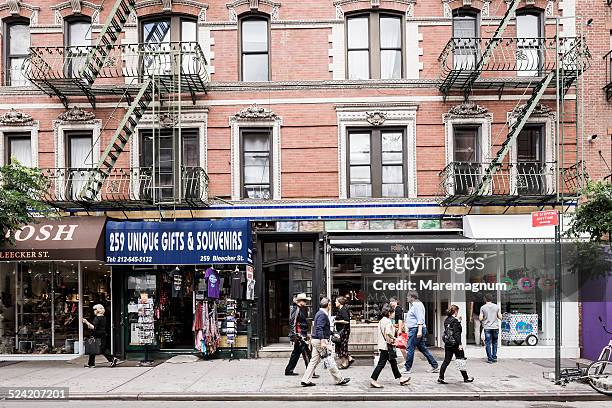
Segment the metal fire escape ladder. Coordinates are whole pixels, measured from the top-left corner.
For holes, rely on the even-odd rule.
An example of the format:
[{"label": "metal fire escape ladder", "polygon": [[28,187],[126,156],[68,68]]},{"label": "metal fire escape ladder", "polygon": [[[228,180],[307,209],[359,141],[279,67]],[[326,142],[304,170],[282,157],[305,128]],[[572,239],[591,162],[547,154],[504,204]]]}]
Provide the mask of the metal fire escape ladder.
[{"label": "metal fire escape ladder", "polygon": [[153,98],[153,78],[147,78],[142,83],[139,91],[133,100],[122,120],[118,126],[113,136],[111,141],[102,154],[98,163],[95,169],[90,175],[81,192],[81,196],[87,200],[92,200],[96,199],[105,179],[109,176],[120,155],[124,150],[133,133]]},{"label": "metal fire escape ladder", "polygon": [[86,58],[84,66],[79,74],[81,78],[84,78],[88,85],[92,86],[104,65],[113,47],[116,43],[130,15],[135,9],[136,0],[119,0],[115,2],[109,14],[100,34],[97,39],[95,46],[91,49]]},{"label": "metal fire escape ladder", "polygon": [[551,71],[537,84],[531,96],[518,112],[514,122],[511,126],[507,137],[489,165],[485,168],[482,179],[475,194],[478,195],[483,195],[487,194],[494,174],[501,165],[512,144],[517,138],[535,108],[541,99],[549,85],[556,75],[555,71]]},{"label": "metal fire escape ladder", "polygon": [[497,27],[493,35],[486,45],[480,57],[477,62],[475,69],[471,71],[464,84],[464,95],[466,100],[470,92],[474,83],[478,78],[482,72],[484,67],[487,65],[495,49],[501,41],[504,32],[510,22],[514,17],[519,4],[520,0],[512,0],[509,4],[507,9],[500,23]]}]

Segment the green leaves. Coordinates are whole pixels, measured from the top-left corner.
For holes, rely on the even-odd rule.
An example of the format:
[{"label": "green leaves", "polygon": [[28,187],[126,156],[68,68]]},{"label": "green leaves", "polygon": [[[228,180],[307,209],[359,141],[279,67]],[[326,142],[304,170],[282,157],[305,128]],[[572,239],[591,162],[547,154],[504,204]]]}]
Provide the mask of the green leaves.
[{"label": "green leaves", "polygon": [[11,163],[0,167],[0,243],[12,239],[8,236],[8,231],[18,229],[24,225],[36,221],[35,215],[43,213],[46,216],[53,215],[54,210],[42,200],[48,189],[48,184],[46,179],[41,173],[39,169],[26,167],[16,162]]},{"label": "green leaves", "polygon": [[612,184],[600,181],[596,182],[589,182],[584,192],[584,197],[586,201],[578,206],[575,214],[573,223],[566,234],[570,237],[578,237],[584,234],[588,234],[591,242],[606,242],[610,243],[612,230]]}]

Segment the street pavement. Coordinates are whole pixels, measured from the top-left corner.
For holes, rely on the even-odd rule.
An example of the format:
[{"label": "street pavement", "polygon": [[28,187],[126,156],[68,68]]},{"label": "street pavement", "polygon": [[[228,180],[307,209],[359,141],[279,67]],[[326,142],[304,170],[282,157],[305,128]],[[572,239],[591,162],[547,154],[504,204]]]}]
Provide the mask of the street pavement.
[{"label": "street pavement", "polygon": [[[305,388],[300,386],[300,376],[290,377],[284,375],[285,359],[215,360],[174,364],[167,361],[154,367],[136,367],[132,362],[112,368],[100,361],[97,367],[92,369],[83,367],[84,362],[82,358],[68,362],[37,362],[3,363],[0,367],[0,387],[68,387],[71,398],[93,400],[99,399],[150,400],[224,400],[229,401],[254,400],[350,400],[354,401],[397,400],[500,400],[552,401],[601,400],[607,398],[596,393],[586,384],[571,383],[565,387],[557,386],[542,377],[542,373],[552,371],[554,364],[553,360],[541,359],[523,359],[501,360],[495,364],[487,364],[484,359],[469,359],[468,371],[476,380],[470,384],[463,384],[453,362],[449,367],[446,377],[448,385],[436,384],[438,374],[426,372],[430,368],[422,357],[417,354],[410,384],[402,387],[394,381],[389,366],[384,370],[379,380],[386,387],[381,390],[369,388],[369,380],[373,367],[373,360],[363,360],[349,369],[340,371],[352,381],[346,386],[334,386],[331,376],[320,367],[316,371],[322,376],[316,381],[317,387]],[[562,366],[575,367],[575,361],[565,360]],[[302,374],[305,366],[300,362],[296,371]],[[436,357],[441,361],[440,351],[435,351]]]}]

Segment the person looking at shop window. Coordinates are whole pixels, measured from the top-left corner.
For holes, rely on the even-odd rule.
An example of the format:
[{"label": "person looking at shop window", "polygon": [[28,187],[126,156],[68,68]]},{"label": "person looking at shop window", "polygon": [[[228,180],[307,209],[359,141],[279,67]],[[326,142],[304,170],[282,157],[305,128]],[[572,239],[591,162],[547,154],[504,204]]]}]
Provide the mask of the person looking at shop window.
[{"label": "person looking at shop window", "polygon": [[465,363],[466,359],[461,341],[462,335],[461,317],[459,314],[459,307],[456,305],[451,305],[447,312],[447,317],[444,322],[444,332],[442,340],[443,340],[445,347],[445,358],[441,366],[438,381],[441,384],[448,384],[444,378],[445,372],[452,359],[453,355],[456,357],[458,367],[465,383],[469,383],[474,381],[473,377],[469,377],[465,368]]},{"label": "person looking at shop window", "polygon": [[485,296],[485,305],[481,306],[479,318],[481,320],[485,335],[485,345],[487,357],[487,362],[490,364],[497,362],[497,352],[499,328],[499,321],[503,319],[499,305],[493,302],[493,296],[488,292]]},{"label": "person looking at shop window", "polygon": [[[101,343],[100,348],[101,353],[110,364],[111,367],[115,367],[120,361],[108,351],[106,342],[107,332],[107,325],[104,308],[100,303],[93,306],[94,315],[96,315],[91,323],[87,319],[83,318],[83,322],[88,328],[92,330],[92,337],[99,339]],[[89,357],[88,364],[84,367],[95,368],[95,354],[90,354]]]},{"label": "person looking at shop window", "polygon": [[307,368],[310,360],[310,353],[307,341],[308,326],[306,302],[311,300],[305,293],[299,293],[294,299],[294,303],[291,310],[289,320],[289,338],[293,345],[293,349],[288,363],[285,369],[285,376],[295,376],[299,375],[294,370],[301,355]]},{"label": "person looking at shop window", "polygon": [[419,294],[415,291],[410,291],[408,295],[408,301],[411,306],[407,314],[405,324],[408,331],[408,342],[406,352],[405,373],[410,374],[414,360],[414,355],[416,348],[425,356],[432,368],[429,371],[433,373],[438,372],[438,363],[427,348],[426,341],[427,329],[425,319],[425,308],[423,303],[419,299]]},{"label": "person looking at shop window", "polygon": [[301,385],[305,387],[309,387],[315,385],[311,380],[314,372],[319,363],[325,359],[324,363],[335,381],[336,385],[346,385],[350,380],[350,378],[342,378],[333,358],[330,346],[330,338],[332,334],[329,314],[331,309],[331,301],[327,298],[322,298],[320,302],[320,309],[316,314],[313,322],[312,347],[312,357],[308,365],[306,372],[302,378]]}]

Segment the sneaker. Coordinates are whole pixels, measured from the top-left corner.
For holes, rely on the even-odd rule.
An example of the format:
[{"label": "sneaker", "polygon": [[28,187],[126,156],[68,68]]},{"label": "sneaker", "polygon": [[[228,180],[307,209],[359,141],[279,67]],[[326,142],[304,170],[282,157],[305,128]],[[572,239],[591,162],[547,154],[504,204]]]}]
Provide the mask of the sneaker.
[{"label": "sneaker", "polygon": [[313,379],[317,379],[320,378],[320,375],[316,374],[313,374],[312,377]]},{"label": "sneaker", "polygon": [[316,385],[316,384],[311,382],[305,383],[306,382],[301,382],[301,385],[304,387],[311,387]]},{"label": "sneaker", "polygon": [[293,372],[287,372],[286,371],[285,376],[297,376],[300,374]]},{"label": "sneaker", "polygon": [[489,364],[492,364],[496,361],[492,360],[487,360],[488,365]]},{"label": "sneaker", "polygon": [[85,366],[84,364],[84,367],[89,368],[95,368],[95,365],[90,365],[86,364]]},{"label": "sneaker", "polygon": [[475,380],[474,379],[473,377],[469,377],[471,378],[464,379],[464,383],[471,383]]},{"label": "sneaker", "polygon": [[110,363],[110,367],[116,367],[119,362],[119,359],[117,358],[113,358],[113,361]]},{"label": "sneaker", "polygon": [[439,371],[439,367],[434,367],[436,368],[432,368],[428,371],[431,373],[438,373]]},{"label": "sneaker", "polygon": [[440,384],[448,384],[444,379],[438,378],[437,382]]},{"label": "sneaker", "polygon": [[345,378],[338,383],[335,385],[343,386],[341,385],[345,385],[350,382],[350,378]]},{"label": "sneaker", "polygon": [[407,370],[404,368],[403,368],[400,373],[403,375],[408,375],[412,374],[411,370]]}]

